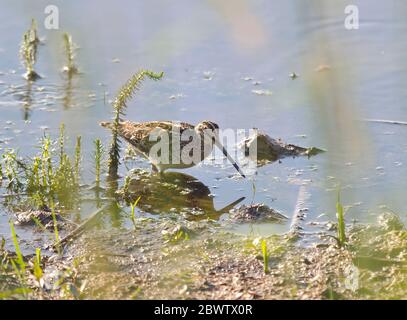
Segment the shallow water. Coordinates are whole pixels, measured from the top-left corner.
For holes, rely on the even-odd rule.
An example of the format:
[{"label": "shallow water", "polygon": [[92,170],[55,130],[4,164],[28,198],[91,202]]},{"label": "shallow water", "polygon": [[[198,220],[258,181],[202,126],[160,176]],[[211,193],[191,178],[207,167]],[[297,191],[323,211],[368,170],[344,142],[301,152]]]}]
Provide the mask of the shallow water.
[{"label": "shallow water", "polygon": [[[407,186],[407,127],[365,122],[369,118],[407,121],[404,103],[406,84],[404,54],[407,44],[405,38],[407,5],[402,1],[356,1],[361,15],[360,29],[349,31],[344,28],[344,8],[347,2],[303,1],[204,1],[193,4],[189,1],[123,1],[118,4],[93,0],[81,4],[54,0],[60,11],[60,30],[46,30],[43,25],[45,1],[3,0],[0,30],[0,150],[10,146],[19,149],[21,156],[31,156],[39,139],[46,130],[56,137],[61,121],[65,124],[72,146],[76,135],[82,135],[84,151],[83,183],[92,183],[93,173],[91,166],[92,140],[100,137],[107,147],[110,133],[99,126],[99,122],[111,117],[111,100],[122,84],[141,67],[166,73],[164,79],[156,83],[146,82],[127,110],[127,118],[136,121],[161,120],[176,120],[196,123],[205,119],[216,121],[222,128],[247,129],[257,127],[273,137],[302,146],[315,146],[329,151],[312,158],[283,159],[281,163],[275,163],[261,167],[254,179],[256,187],[254,202],[263,202],[292,218],[302,189],[309,195],[302,207],[308,209],[303,227],[308,231],[317,231],[308,222],[335,220],[335,204],[338,184],[342,186],[341,199],[348,206],[347,220],[369,221],[386,207],[398,213],[405,222],[407,207],[403,193]],[[209,188],[215,209],[221,209],[242,196],[246,198],[242,203],[249,204],[254,200],[251,180],[229,178],[234,174],[233,168],[204,165],[183,171]],[[31,18],[36,18],[39,24],[39,35],[46,38],[40,47],[36,70],[44,77],[29,88],[21,75],[23,71],[17,56],[22,33],[28,28]],[[60,72],[64,62],[61,34],[68,31],[79,48],[76,62],[82,73],[69,81]],[[234,226],[235,232],[267,235],[289,231],[290,221],[283,225],[270,224]],[[9,213],[0,209],[0,234],[9,237]],[[18,228],[19,237],[27,239],[27,248],[33,248],[30,229]],[[95,209],[92,203],[83,203],[80,217],[85,218]],[[252,90],[270,90],[273,95],[256,95]],[[137,161],[134,166],[148,168],[146,161]],[[131,228],[131,222],[123,216],[123,226]],[[329,65],[329,69],[319,72],[315,70],[322,65]],[[293,71],[300,76],[293,81],[288,75]],[[121,174],[126,174],[126,167],[121,165]]]}]

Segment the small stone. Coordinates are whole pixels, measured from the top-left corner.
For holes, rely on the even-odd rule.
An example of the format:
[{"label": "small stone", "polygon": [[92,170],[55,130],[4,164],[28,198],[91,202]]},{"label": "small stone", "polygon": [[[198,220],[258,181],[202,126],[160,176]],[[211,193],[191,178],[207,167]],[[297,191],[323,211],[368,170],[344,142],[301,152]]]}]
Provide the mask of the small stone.
[{"label": "small stone", "polygon": [[291,72],[293,73],[289,73],[291,74],[289,75],[292,80],[293,80],[299,77],[299,75],[294,72]]},{"label": "small stone", "polygon": [[263,221],[270,221],[281,222],[288,219],[287,217],[278,211],[273,209],[269,207],[264,204],[254,204],[247,206],[248,205],[243,205],[236,209],[232,209],[230,212],[230,219],[238,222],[242,222]]}]

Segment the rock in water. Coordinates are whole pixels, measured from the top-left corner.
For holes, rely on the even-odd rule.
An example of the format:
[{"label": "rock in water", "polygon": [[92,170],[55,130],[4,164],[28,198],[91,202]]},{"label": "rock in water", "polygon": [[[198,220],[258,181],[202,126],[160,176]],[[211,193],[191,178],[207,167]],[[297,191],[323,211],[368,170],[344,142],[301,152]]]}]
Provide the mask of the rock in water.
[{"label": "rock in water", "polygon": [[288,219],[287,217],[278,211],[271,208],[264,204],[254,204],[250,205],[243,205],[237,208],[230,211],[230,220],[243,223],[246,222],[263,222],[268,221],[279,222],[283,222]]},{"label": "rock in water", "polygon": [[[273,162],[286,157],[306,156],[310,157],[318,154],[324,152],[324,150],[313,147],[309,148],[305,148],[301,147],[291,144],[287,144],[280,140],[281,139],[277,140],[272,138],[266,134],[261,132],[257,132],[256,134],[244,140],[240,146],[242,148],[243,148],[246,156],[252,159],[256,159],[256,155],[259,166],[269,162]],[[253,151],[257,148],[257,152]]]},{"label": "rock in water", "polygon": [[[41,223],[46,228],[53,228],[53,221],[52,212],[49,210],[29,210],[27,211],[21,212],[17,212],[16,215],[17,220],[16,223],[18,225],[30,225],[32,226],[36,224],[36,221]],[[57,221],[62,221],[61,217],[60,217],[59,213],[55,212],[56,218]]]},{"label": "rock in water", "polygon": [[403,223],[400,218],[395,214],[391,212],[385,212],[378,216],[377,220],[379,225],[380,226],[386,231],[399,231],[404,229],[405,228]]}]

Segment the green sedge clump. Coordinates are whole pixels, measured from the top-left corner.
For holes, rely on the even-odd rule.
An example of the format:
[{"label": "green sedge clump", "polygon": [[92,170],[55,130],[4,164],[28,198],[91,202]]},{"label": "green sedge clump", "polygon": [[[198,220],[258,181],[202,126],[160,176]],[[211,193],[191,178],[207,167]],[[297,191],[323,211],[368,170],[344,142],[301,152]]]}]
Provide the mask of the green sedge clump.
[{"label": "green sedge clump", "polygon": [[[40,209],[49,209],[51,203],[58,203],[59,207],[72,208],[78,201],[80,162],[78,159],[80,158],[80,139],[77,139],[76,149],[73,162],[65,150],[65,127],[61,124],[59,137],[57,141],[53,141],[50,136],[44,136],[41,140],[38,154],[31,158],[25,159],[19,159],[15,150],[7,150],[2,156],[1,160],[8,192],[26,196],[27,201],[32,203],[36,207]],[[56,143],[60,147],[57,153],[55,147]]]},{"label": "green sedge clump", "polygon": [[10,192],[18,194],[22,190],[23,184],[21,181],[20,173],[22,169],[21,166],[21,160],[18,159],[16,151],[12,149],[6,149],[2,156],[2,166],[4,169],[4,177],[7,182],[6,189]]}]

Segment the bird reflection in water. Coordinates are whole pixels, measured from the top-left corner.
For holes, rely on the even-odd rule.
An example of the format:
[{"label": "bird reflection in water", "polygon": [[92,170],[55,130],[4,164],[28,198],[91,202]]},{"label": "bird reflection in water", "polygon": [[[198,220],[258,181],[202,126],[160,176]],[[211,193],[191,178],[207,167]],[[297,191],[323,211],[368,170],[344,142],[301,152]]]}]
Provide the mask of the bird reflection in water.
[{"label": "bird reflection in water", "polygon": [[240,198],[219,210],[215,210],[213,197],[209,188],[195,177],[179,172],[167,172],[161,175],[154,174],[141,170],[135,170],[127,189],[122,193],[127,203],[133,203],[140,195],[141,198],[137,205],[141,210],[153,214],[157,214],[173,212],[186,215],[187,219],[194,220],[198,220],[210,218],[216,220],[223,214],[229,211],[239,203],[245,199],[245,197]]}]

